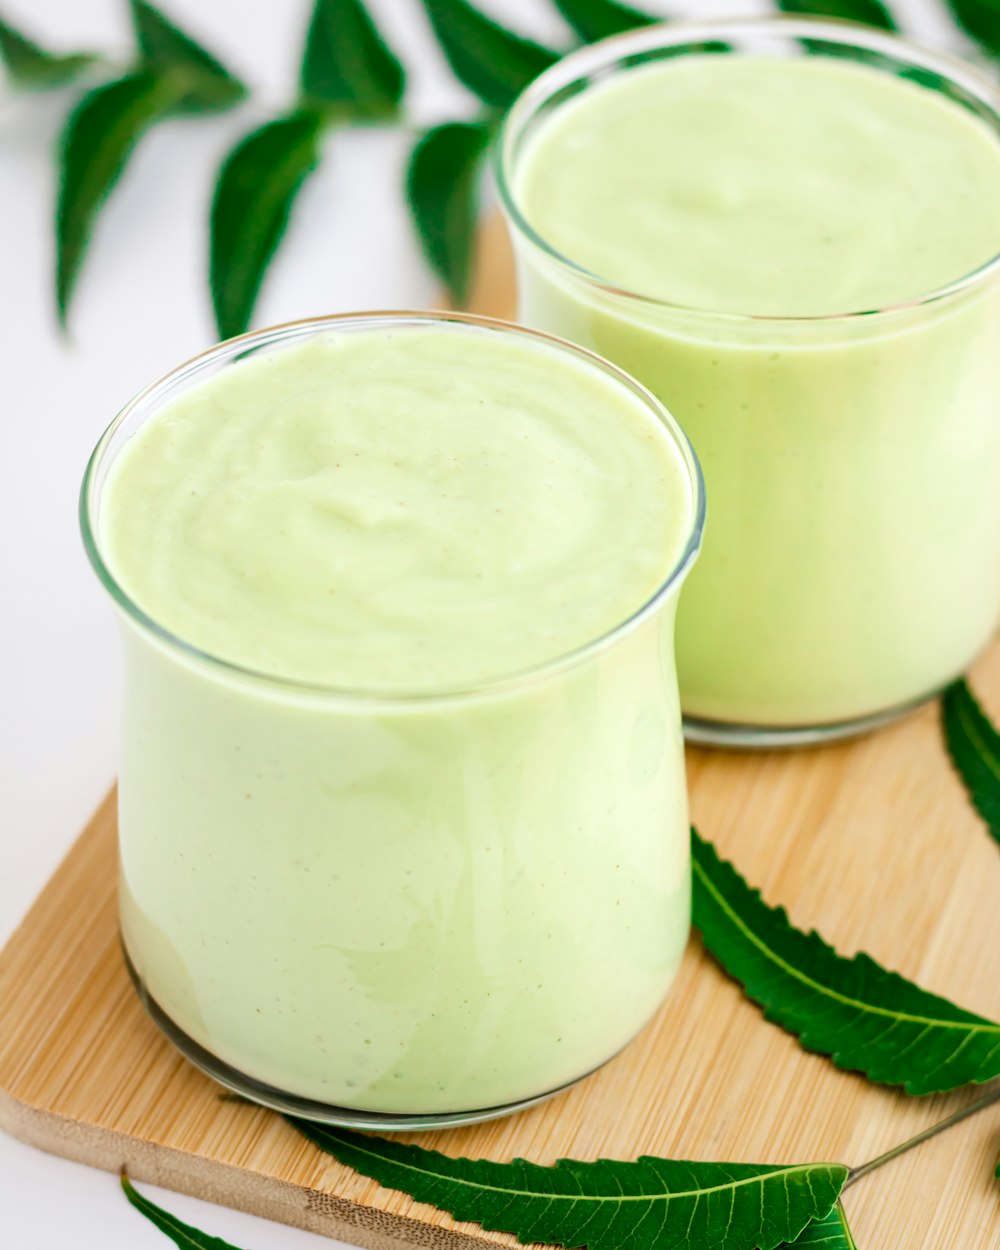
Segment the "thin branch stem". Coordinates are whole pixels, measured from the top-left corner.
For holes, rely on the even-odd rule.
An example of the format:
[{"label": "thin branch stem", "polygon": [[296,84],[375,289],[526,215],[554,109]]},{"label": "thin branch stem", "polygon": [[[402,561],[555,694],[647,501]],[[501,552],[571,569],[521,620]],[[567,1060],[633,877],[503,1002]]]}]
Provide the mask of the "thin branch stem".
[{"label": "thin branch stem", "polygon": [[850,1170],[844,1186],[845,1189],[860,1179],[917,1146],[985,1109],[1000,1102],[1000,1081],[998,1081],[982,1096],[938,1123],[927,1128],[910,1139],[869,1161]]}]

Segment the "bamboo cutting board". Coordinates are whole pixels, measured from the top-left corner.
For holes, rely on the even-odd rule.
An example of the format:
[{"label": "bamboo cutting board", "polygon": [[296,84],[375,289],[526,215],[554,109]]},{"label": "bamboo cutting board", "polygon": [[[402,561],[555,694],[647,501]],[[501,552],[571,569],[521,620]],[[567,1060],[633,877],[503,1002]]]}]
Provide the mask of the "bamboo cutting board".
[{"label": "bamboo cutting board", "polygon": [[[43,1149],[166,1186],[378,1250],[417,1246],[440,1250],[516,1244],[510,1236],[482,1231],[363,1179],[321,1153],[271,1112],[220,1099],[218,1088],[179,1057],[146,1018],[125,975],[116,936],[114,804],[109,795],[0,957],[0,1127]],[[886,965],[986,1016],[1000,1017],[1000,853],[982,829],[949,766],[932,706],[857,742],[786,754],[688,753],[693,820],[772,902],[787,904],[794,924],[818,929],[845,954],[864,948]],[[562,1156],[634,1158],[640,1154],[785,1163],[824,1159],[858,1165],[971,1101],[974,1090],[918,1101],[840,1071],[767,1022],[704,954],[694,938],[673,991],[655,1019],[624,1053],[582,1084],[548,1103],[503,1121],[407,1138],[452,1154],[550,1163]],[[857,1184],[845,1202],[860,1250],[1000,1250],[1000,1184],[992,1176],[1000,1148],[1000,1108],[995,1106]],[[503,236],[493,224],[486,232],[476,308],[497,315],[513,313],[513,281]],[[994,719],[1000,718],[1000,642],[973,671],[973,685]]]}]

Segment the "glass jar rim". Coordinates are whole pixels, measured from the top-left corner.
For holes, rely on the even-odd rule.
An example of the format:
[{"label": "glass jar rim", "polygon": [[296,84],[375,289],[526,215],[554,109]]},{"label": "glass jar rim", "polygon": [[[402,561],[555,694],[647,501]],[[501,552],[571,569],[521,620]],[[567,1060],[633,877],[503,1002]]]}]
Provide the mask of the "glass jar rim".
[{"label": "glass jar rim", "polygon": [[572,51],[536,77],[515,100],[503,118],[492,152],[493,171],[500,205],[512,229],[576,279],[612,297],[648,309],[728,324],[790,325],[806,323],[846,322],[900,313],[948,299],[980,284],[1000,269],[1000,251],[969,272],[924,294],[879,307],[840,312],[793,315],[731,312],[670,301],[620,286],[576,261],[551,244],[526,218],[513,191],[515,148],[528,126],[548,102],[572,85],[600,73],[604,82],[611,71],[627,72],[631,65],[619,69],[618,63],[626,57],[725,40],[727,36],[776,34],[791,38],[816,40],[835,46],[880,54],[918,69],[932,72],[961,89],[991,113],[1000,138],[1000,87],[969,62],[898,35],[849,20],[812,16],[768,16],[656,22],[614,35]]},{"label": "glass jar rim", "polygon": [[[421,706],[435,702],[462,701],[509,693],[572,668],[611,646],[652,614],[684,578],[700,551],[706,515],[705,487],[700,462],[685,432],[663,403],[627,373],[595,353],[560,337],[495,318],[449,311],[419,310],[376,310],[359,313],[339,313],[281,323],[223,341],[166,372],[138,393],[123,407],[102,434],[88,460],[79,496],[79,519],[85,553],[101,584],[128,619],[163,646],[230,679],[264,686],[277,693],[341,701],[360,706]],[[231,661],[197,646],[162,625],[136,602],[112,571],[102,551],[99,526],[99,496],[103,478],[119,451],[110,446],[128,420],[157,405],[169,391],[214,365],[232,360],[247,352],[336,329],[358,330],[421,325],[455,325],[526,338],[597,368],[644,404],[680,455],[688,479],[690,522],[682,549],[650,596],[626,617],[575,648],[526,667],[476,682],[408,690],[347,686],[290,678]]]}]

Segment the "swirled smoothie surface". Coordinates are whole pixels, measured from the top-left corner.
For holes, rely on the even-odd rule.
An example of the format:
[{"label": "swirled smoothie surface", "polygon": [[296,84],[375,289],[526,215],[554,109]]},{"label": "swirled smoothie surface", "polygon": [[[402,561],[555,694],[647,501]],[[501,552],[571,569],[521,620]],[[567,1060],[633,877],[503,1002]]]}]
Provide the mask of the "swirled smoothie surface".
[{"label": "swirled smoothie surface", "polygon": [[1000,145],[994,132],[962,107],[930,89],[873,69],[816,56],[789,59],[700,56],[631,70],[560,107],[529,142],[516,176],[515,195],[527,220],[552,247],[596,275],[634,292],[690,307],[744,314],[811,315],[867,310],[919,297],[968,274],[1000,252]]},{"label": "swirled smoothie surface", "polygon": [[500,333],[424,327],[390,331],[332,332],[232,367],[167,404],[129,441],[109,477],[101,527],[109,566],[142,610],[178,637],[217,657],[281,677],[344,687],[416,691],[507,675],[568,653],[624,621],[653,595],[680,555],[692,520],[691,488],[680,455],[656,417],[625,386],[563,353]]}]

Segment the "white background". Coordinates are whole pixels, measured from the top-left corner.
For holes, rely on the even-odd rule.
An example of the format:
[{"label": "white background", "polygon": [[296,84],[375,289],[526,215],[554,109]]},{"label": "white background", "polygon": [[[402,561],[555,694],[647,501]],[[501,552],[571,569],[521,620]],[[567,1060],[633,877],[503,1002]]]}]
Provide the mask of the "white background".
[{"label": "white background", "polygon": [[[239,135],[291,98],[310,0],[162,0],[165,10],[254,86],[259,102],[218,118],[163,123],[145,138],[100,220],[73,307],[69,339],[56,331],[52,295],[53,146],[74,91],[14,97],[0,84],[0,942],[4,942],[112,782],[116,758],[118,677],[114,621],[83,555],[76,524],[77,491],[87,456],[102,430],[133,392],[215,339],[205,284],[207,204],[215,168]],[[436,298],[436,287],[414,244],[399,190],[412,132],[357,130],[330,136],[321,168],[305,186],[258,305],[255,325],[350,309],[427,306]],[[0,1244],[32,1248],[163,1247],[165,1238],[126,1205],[114,1177],[40,1153],[0,1133]],[[370,0],[386,35],[410,70],[408,112],[417,126],[475,111],[474,101],[450,76],[426,26],[419,0]],[[129,56],[125,0],[0,0],[4,16],[54,49],[96,48]],[[249,1250],[303,1250],[334,1245],[325,1239],[149,1187],[147,1192],[186,1220]],[[547,0],[480,0],[481,7],[543,41],[565,45],[569,35]],[[939,41],[949,33],[938,0],[902,0],[896,4],[911,33]],[[712,15],[766,10],[766,0],[691,0],[669,12]],[[664,0],[645,0],[648,9],[667,13]]]}]

